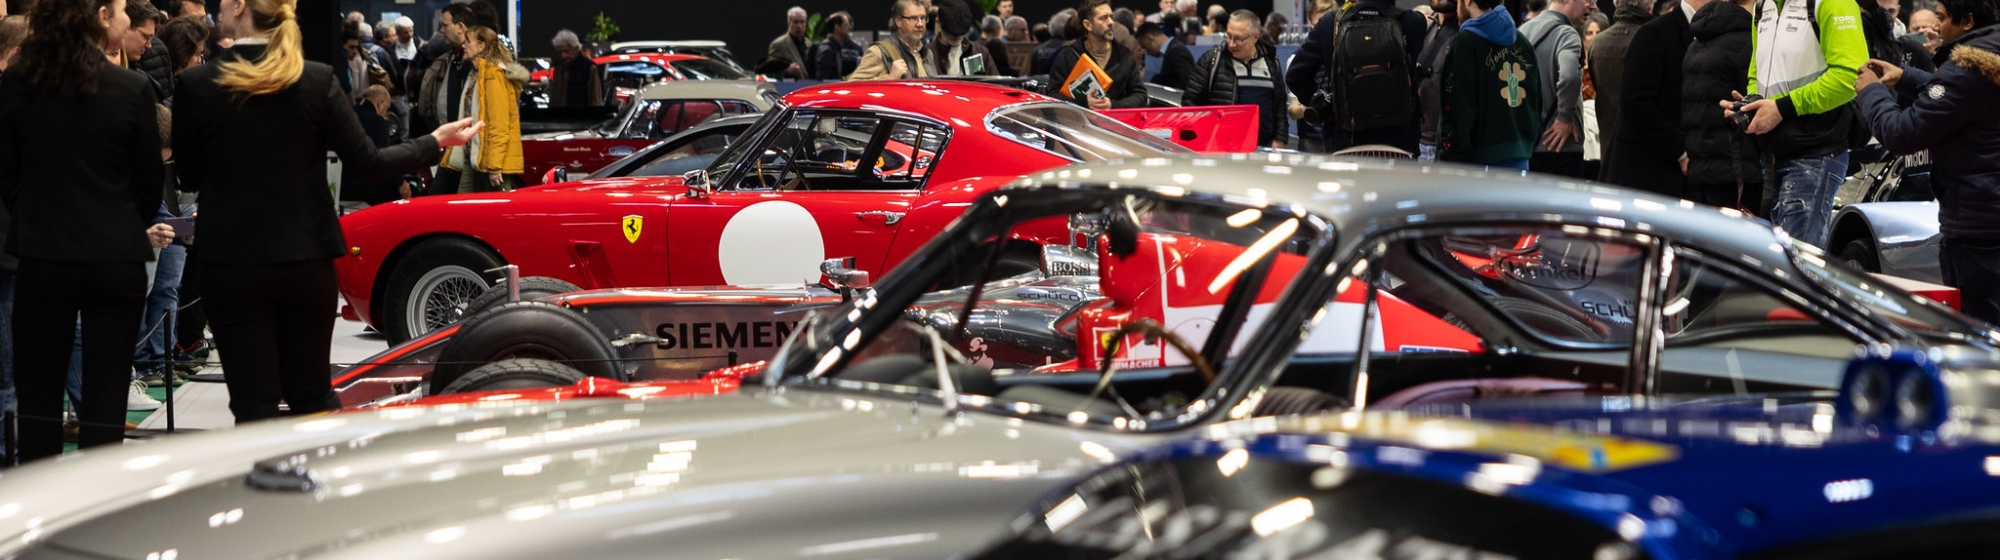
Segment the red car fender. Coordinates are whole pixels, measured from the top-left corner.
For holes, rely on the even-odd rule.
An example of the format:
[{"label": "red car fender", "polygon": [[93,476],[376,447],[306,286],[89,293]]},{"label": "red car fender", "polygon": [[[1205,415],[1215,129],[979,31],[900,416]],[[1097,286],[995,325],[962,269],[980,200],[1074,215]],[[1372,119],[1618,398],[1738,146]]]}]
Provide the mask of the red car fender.
[{"label": "red car fender", "polygon": [[1258,148],[1257,141],[1259,109],[1256,105],[1231,105],[1170,108],[1118,109],[1099,111],[1105,115],[1200,153],[1226,153],[1253,152]]},{"label": "red car fender", "polygon": [[[666,260],[667,201],[681,195],[679,177],[594,181],[588,187],[555,190],[535,189],[505,193],[429,196],[376,206],[342,217],[342,229],[349,246],[347,256],[334,261],[341,294],[361,320],[371,321],[379,313],[377,298],[388,280],[386,267],[399,263],[402,256],[422,242],[443,237],[469,239],[495,252],[503,263],[519,265],[522,276],[549,276],[589,288],[641,285],[671,285]],[[636,217],[637,236],[626,238],[627,217]]]},{"label": "red car fender", "polygon": [[[969,178],[932,186],[913,202],[902,220],[895,240],[884,259],[884,271],[902,262],[961,216],[978,197],[1019,179],[1015,176],[990,176]],[[1013,238],[1044,243],[1063,240],[1067,233],[1066,224],[1056,231],[1043,231],[1047,228],[1018,228],[1013,234]]]}]

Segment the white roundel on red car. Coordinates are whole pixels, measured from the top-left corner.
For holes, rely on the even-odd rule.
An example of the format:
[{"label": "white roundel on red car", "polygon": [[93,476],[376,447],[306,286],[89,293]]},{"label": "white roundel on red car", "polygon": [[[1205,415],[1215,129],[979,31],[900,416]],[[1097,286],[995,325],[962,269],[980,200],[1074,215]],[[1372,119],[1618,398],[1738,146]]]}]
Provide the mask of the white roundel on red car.
[{"label": "white roundel on red car", "polygon": [[750,205],[733,215],[723,229],[718,249],[718,260],[725,282],[732,285],[794,284],[815,282],[821,276],[819,265],[825,258],[824,243],[819,226],[810,212],[798,204],[785,201],[766,201]]}]

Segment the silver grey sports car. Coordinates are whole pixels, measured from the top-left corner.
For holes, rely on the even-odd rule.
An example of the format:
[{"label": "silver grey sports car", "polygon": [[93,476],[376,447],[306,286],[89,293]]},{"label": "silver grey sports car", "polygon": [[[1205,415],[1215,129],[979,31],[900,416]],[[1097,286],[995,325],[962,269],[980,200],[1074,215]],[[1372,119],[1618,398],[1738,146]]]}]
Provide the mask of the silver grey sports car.
[{"label": "silver grey sports car", "polygon": [[[74,454],[0,473],[0,558],[375,558],[940,557],[975,551],[1006,537],[1018,513],[1046,494],[1145,446],[1194,436],[1223,421],[1360,407],[1385,408],[1555,395],[1691,395],[1832,390],[1857,345],[1898,342],[1991,347],[1993,336],[1939,305],[1881,285],[1736,213],[1615,189],[1449,165],[1248,155],[1100,163],[1047,172],[981,198],[922,250],[871,287],[847,276],[848,302],[808,311],[774,355],[746,377],[631,383],[585,379],[614,389],[538,397],[522,391],[458,395],[454,404],[399,407],[269,422]],[[1005,241],[1020,228],[1069,227],[1078,249],[1096,255],[1097,299],[1063,303],[1044,328],[1076,346],[1042,356],[990,352],[967,325],[1035,302],[985,298]],[[706,396],[664,398],[669,383],[710,382]]]},{"label": "silver grey sports car", "polygon": [[1828,250],[1855,267],[1863,270],[1936,283],[1941,281],[1938,258],[1941,239],[1936,196],[1931,187],[1928,152],[1910,156],[1883,155],[1864,165],[1836,193],[1836,212],[1832,223]]}]

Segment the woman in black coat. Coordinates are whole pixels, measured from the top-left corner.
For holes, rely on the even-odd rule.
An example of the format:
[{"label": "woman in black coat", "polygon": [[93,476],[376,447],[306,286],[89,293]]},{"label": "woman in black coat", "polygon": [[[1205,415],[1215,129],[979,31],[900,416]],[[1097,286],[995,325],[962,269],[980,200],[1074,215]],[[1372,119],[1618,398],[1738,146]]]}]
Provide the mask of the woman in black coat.
[{"label": "woman in black coat", "polygon": [[337,297],[332,260],[346,252],[326,171],[326,152],[337,152],[345,168],[371,180],[391,178],[440,160],[442,147],[461,145],[482,127],[461,121],[444,124],[435,132],[379,151],[365,133],[329,65],[304,62],[293,0],[222,0],[216,13],[219,33],[235,42],[214,61],[177,76],[177,106],[174,113],[176,172],[182,189],[203,193],[198,225],[204,303],[222,360],[233,415],[239,423],[278,416],[281,399],[295,416],[338,408],[329,380],[329,351]]},{"label": "woman in black coat", "polygon": [[1746,91],[1748,79],[1747,72],[1752,56],[1753,21],[1749,10],[1727,1],[1714,1],[1697,11],[1689,27],[1694,38],[1684,58],[1680,121],[1685,133],[1685,147],[1687,154],[1687,199],[1714,206],[1751,209],[1762,215],[1762,182],[1756,140],[1736,129],[1716,107],[1717,102],[1731,98],[1731,92]]},{"label": "woman in black coat", "polygon": [[13,212],[6,250],[19,258],[13,332],[20,417],[19,428],[21,460],[55,456],[62,451],[63,394],[77,321],[81,315],[82,376],[81,399],[77,406],[81,447],[122,442],[126,396],[131,382],[131,363],[148,286],[144,266],[172,235],[170,227],[149,227],[161,201],[162,163],[153,84],[146,76],[106,60],[106,47],[126,33],[129,23],[122,0],[43,0],[32,14],[32,31],[0,85],[0,197]]}]

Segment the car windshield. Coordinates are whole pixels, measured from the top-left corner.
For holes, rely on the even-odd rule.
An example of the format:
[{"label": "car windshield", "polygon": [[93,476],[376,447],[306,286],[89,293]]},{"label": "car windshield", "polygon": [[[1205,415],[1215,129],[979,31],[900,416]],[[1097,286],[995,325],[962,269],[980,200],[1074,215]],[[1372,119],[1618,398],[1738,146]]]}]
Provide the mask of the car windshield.
[{"label": "car windshield", "polygon": [[730,80],[747,79],[747,76],[725,64],[706,58],[700,58],[676,61],[672,63],[673,67],[687,79],[700,80]]},{"label": "car windshield", "polygon": [[[1055,421],[1117,427],[1159,427],[1202,417],[1227,405],[1217,399],[1241,397],[1218,388],[1233,383],[1217,373],[1251,341],[1314,249],[1325,245],[1317,225],[1288,212],[1126,193],[1065,193],[1053,190],[1001,194],[977,203],[956,229],[940,236],[964,242],[933,244],[871,291],[860,293],[852,307],[837,309],[799,338],[799,360],[774,367],[840,386],[905,393],[944,390],[939,369],[950,372],[950,389],[965,397],[962,403]],[[1007,238],[1052,241],[1048,246],[996,242]],[[1063,205],[1049,203],[1066,195],[1072,199]]]},{"label": "car windshield", "polygon": [[1954,338],[1987,338],[1987,330],[1941,308],[1938,304],[1891,287],[1885,281],[1847,267],[1844,263],[1836,264],[1829,262],[1822,250],[1795,239],[1793,245],[1798,254],[1797,265],[1819,284],[1834,290],[1850,302],[1861,306],[1879,317],[1920,335]]},{"label": "car windshield", "polygon": [[709,176],[715,179],[719,179],[745,157],[752,140],[758,135],[769,129],[786,111],[774,109],[764,113],[757,121],[736,137],[734,142],[711,162],[706,168]]},{"label": "car windshield", "polygon": [[1005,107],[993,113],[987,120],[988,128],[1001,137],[1075,161],[1104,161],[1117,159],[1193,153],[1186,149],[1115,120],[1067,103],[1057,102],[1042,102]]}]

